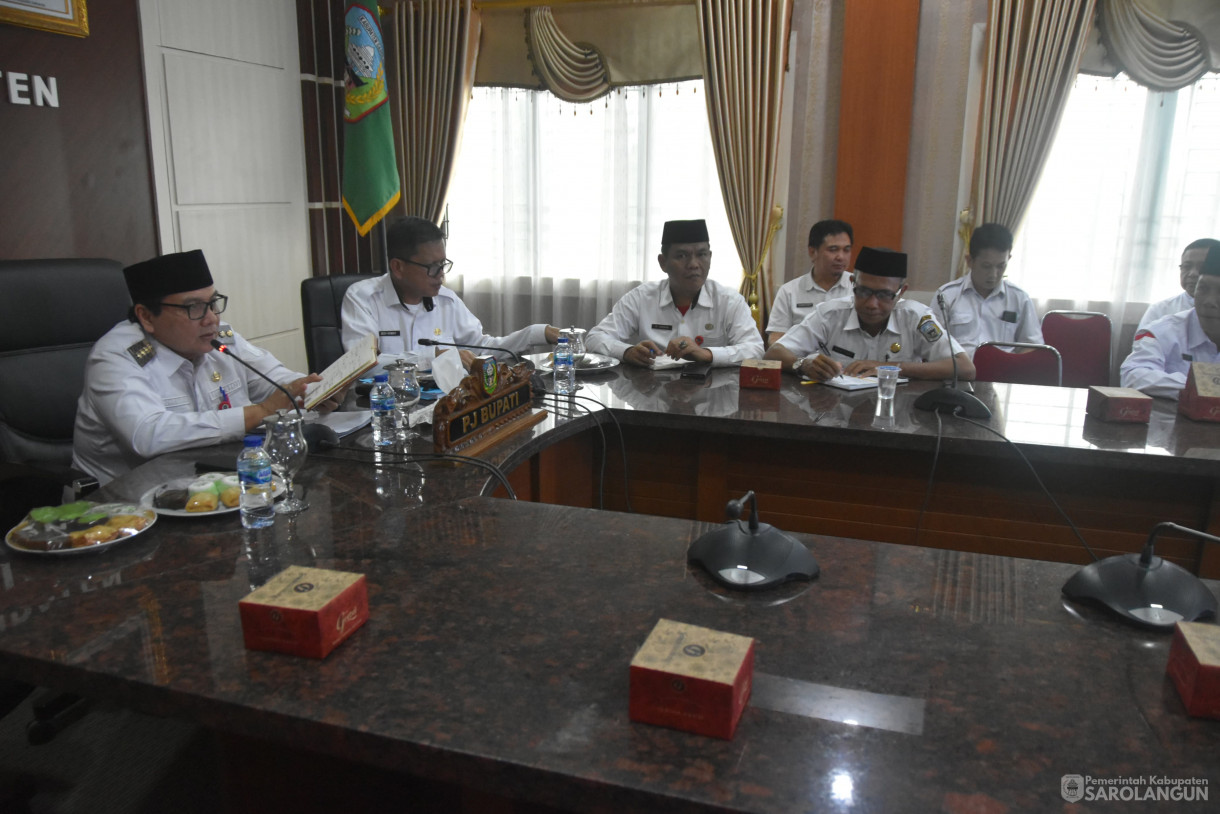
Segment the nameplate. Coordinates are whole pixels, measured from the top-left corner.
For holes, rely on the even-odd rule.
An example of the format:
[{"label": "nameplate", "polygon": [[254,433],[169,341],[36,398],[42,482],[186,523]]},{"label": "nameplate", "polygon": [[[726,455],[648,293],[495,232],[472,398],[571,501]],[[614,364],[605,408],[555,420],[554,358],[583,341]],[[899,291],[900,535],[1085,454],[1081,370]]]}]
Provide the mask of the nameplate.
[{"label": "nameplate", "polygon": [[437,450],[449,450],[476,444],[493,436],[508,435],[516,431],[514,425],[531,414],[530,368],[523,363],[511,367],[497,363],[490,357],[480,357],[474,371],[462,380],[457,387],[438,401],[433,413],[434,442]]}]

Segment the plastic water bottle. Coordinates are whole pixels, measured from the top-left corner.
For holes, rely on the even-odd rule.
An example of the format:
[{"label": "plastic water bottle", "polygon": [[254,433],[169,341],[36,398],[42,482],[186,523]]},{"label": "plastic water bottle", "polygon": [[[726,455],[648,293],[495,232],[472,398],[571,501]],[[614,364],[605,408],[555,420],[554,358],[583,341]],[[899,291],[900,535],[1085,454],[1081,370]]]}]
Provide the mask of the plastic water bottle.
[{"label": "plastic water bottle", "polygon": [[374,446],[379,447],[392,446],[396,439],[396,402],[394,390],[388,383],[388,374],[378,374],[375,378],[373,387],[370,393],[371,420]]},{"label": "plastic water bottle", "polygon": [[560,336],[553,355],[554,390],[556,394],[572,394],[576,392],[575,373],[571,349],[567,338]]},{"label": "plastic water bottle", "polygon": [[263,438],[258,435],[247,435],[244,441],[244,448],[238,457],[236,466],[241,486],[240,509],[242,525],[247,528],[260,528],[272,525],[275,519],[273,496],[272,461],[263,447]]}]

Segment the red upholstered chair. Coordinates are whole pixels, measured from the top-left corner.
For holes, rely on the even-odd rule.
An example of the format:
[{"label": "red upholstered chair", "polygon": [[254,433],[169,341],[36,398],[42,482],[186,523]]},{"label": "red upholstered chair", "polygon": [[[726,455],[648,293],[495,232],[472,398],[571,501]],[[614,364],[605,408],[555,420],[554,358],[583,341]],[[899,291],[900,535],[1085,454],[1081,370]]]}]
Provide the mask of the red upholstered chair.
[{"label": "red upholstered chair", "polygon": [[[1060,386],[1062,381],[1062,361],[1059,351],[1050,345],[1026,343],[987,342],[977,348],[973,357],[977,380],[982,381]],[[1023,349],[1028,352],[1014,352],[1010,349]]]},{"label": "red upholstered chair", "polygon": [[1045,342],[1060,351],[1063,363],[1062,385],[1069,387],[1108,386],[1111,380],[1110,369],[1111,325],[1109,317],[1105,313],[1096,312],[1051,310],[1045,314],[1042,321],[1042,330]]}]

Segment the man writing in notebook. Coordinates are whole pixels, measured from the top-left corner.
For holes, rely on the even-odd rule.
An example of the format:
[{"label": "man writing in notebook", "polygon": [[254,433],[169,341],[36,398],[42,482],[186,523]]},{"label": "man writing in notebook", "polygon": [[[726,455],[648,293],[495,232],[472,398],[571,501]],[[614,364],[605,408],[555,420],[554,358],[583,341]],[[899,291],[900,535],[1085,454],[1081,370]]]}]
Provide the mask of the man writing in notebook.
[{"label": "man writing in notebook", "polygon": [[879,365],[899,365],[901,376],[914,379],[944,379],[953,376],[953,356],[957,356],[958,378],[972,381],[976,369],[959,344],[949,338],[926,306],[900,298],[906,288],[906,254],[864,247],[856,259],[852,298],[827,301],[777,341],[767,352],[765,358],[780,361],[784,369],[807,380],[825,381],[842,374],[859,377],[874,376]]}]

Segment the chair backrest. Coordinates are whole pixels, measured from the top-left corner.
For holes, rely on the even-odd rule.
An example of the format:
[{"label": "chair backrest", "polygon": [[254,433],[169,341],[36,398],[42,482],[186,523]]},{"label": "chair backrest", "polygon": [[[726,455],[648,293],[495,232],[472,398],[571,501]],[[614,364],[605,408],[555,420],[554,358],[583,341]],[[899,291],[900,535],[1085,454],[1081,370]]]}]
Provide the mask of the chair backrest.
[{"label": "chair backrest", "polygon": [[341,338],[341,306],[347,290],[354,283],[379,276],[375,274],[346,274],[311,277],[301,282],[301,297],[307,358],[310,372],[321,372],[343,354]]},{"label": "chair backrest", "polygon": [[[977,380],[982,381],[1059,386],[1062,381],[1062,360],[1059,351],[1050,345],[1026,343],[987,342],[977,348],[973,357]],[[1013,353],[1008,348],[1022,351]]]},{"label": "chair backrest", "polygon": [[94,343],[117,323],[125,319],[131,303],[119,261],[103,259],[0,260],[0,459],[11,462],[70,465],[76,408],[83,385],[85,361]]},{"label": "chair backrest", "polygon": [[1042,321],[1043,341],[1059,350],[1063,361],[1063,387],[1087,387],[1093,385],[1109,386],[1111,379],[1110,371],[1111,325],[1109,317],[1105,313],[1096,312],[1051,310],[1045,314]]}]

